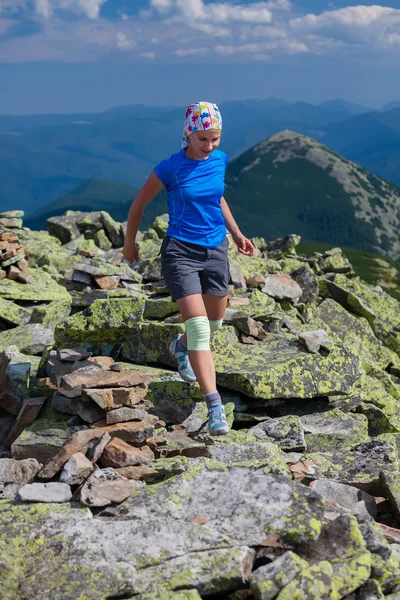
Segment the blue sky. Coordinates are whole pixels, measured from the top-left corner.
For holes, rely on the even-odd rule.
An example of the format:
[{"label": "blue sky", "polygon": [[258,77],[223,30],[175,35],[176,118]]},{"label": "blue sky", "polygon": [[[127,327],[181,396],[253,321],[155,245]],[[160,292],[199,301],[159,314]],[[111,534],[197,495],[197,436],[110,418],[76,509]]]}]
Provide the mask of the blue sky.
[{"label": "blue sky", "polygon": [[317,103],[332,98],[340,97],[376,108],[400,98],[400,0],[352,2],[347,0],[56,0],[0,0],[0,113],[89,112],[103,110],[112,106],[137,103],[182,105],[199,98],[220,102],[236,99],[278,97],[293,101],[300,100]]}]

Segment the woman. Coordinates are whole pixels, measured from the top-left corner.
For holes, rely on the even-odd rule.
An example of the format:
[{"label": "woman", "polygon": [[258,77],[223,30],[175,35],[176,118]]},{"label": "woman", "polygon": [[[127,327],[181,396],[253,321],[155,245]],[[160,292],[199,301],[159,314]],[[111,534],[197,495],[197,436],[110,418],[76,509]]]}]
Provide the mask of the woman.
[{"label": "woman", "polygon": [[145,206],[166,186],[168,196],[169,226],[161,248],[162,274],[172,298],[176,301],[185,325],[185,333],[172,342],[170,349],[177,361],[179,374],[186,381],[198,381],[208,408],[208,427],[211,435],[227,434],[229,430],[222,401],[216,387],[216,374],[210,346],[211,332],[218,330],[222,325],[225,312],[228,289],[228,268],[226,227],[230,232],[239,252],[246,255],[253,254],[253,244],[241,233],[223,196],[227,155],[217,149],[220,143],[222,127],[222,119],[217,104],[198,102],[188,107],[184,124],[182,150],[158,164],[134,200],[129,213],[125,243],[123,251],[125,258],[130,262],[138,261],[138,255],[135,240]]}]

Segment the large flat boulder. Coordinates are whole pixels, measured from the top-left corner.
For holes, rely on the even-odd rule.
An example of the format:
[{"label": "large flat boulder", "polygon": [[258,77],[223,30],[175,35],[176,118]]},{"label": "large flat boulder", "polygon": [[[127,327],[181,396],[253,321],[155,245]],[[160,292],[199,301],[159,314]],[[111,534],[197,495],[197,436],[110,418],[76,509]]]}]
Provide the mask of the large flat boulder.
[{"label": "large flat boulder", "polygon": [[328,395],[349,393],[353,384],[361,375],[358,356],[346,348],[338,345],[328,354],[317,353],[313,354],[307,352],[298,342],[295,336],[288,334],[269,334],[265,341],[256,345],[249,345],[240,343],[234,329],[230,327],[224,327],[213,336],[212,344],[218,384],[239,391],[250,397],[267,400],[291,398],[309,398]]},{"label": "large flat boulder", "polygon": [[[148,593],[173,592],[182,588],[199,589],[204,596],[226,592],[241,586],[241,581],[249,578],[254,558],[252,546],[268,544],[268,539],[280,539],[288,545],[317,539],[324,510],[320,497],[311,490],[284,477],[246,468],[206,469],[198,466],[160,485],[143,487],[118,507],[111,509],[116,516],[122,511],[123,519],[97,518],[87,509],[71,506],[14,504],[0,500],[0,551],[6,566],[0,572],[4,600],[11,600],[16,597],[31,597],[40,600],[57,595],[64,600],[76,600],[79,596],[94,600],[104,597],[128,597]],[[40,560],[36,559],[40,549]]]}]

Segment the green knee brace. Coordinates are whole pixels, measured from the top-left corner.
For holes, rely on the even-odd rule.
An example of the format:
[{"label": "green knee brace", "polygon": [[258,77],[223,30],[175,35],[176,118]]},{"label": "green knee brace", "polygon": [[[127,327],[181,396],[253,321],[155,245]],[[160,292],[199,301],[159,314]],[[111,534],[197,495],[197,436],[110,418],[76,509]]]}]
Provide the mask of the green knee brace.
[{"label": "green knee brace", "polygon": [[219,319],[221,320],[210,320],[209,322],[210,324],[210,328],[212,333],[218,330],[222,327],[223,321],[223,319]]},{"label": "green knee brace", "polygon": [[187,344],[188,350],[210,350],[210,335],[211,337],[210,324],[208,318],[204,316],[200,316],[198,317],[194,317],[185,321],[185,327],[187,334]]}]

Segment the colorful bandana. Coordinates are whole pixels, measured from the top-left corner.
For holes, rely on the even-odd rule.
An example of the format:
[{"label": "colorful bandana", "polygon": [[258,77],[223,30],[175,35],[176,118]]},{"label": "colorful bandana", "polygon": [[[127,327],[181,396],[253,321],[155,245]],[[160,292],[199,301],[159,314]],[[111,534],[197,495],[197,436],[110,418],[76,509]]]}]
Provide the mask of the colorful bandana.
[{"label": "colorful bandana", "polygon": [[188,146],[188,137],[193,133],[199,130],[206,130],[211,129],[222,130],[222,118],[218,107],[216,104],[205,102],[192,103],[188,108],[187,108],[182,140],[182,147],[185,148]]}]

